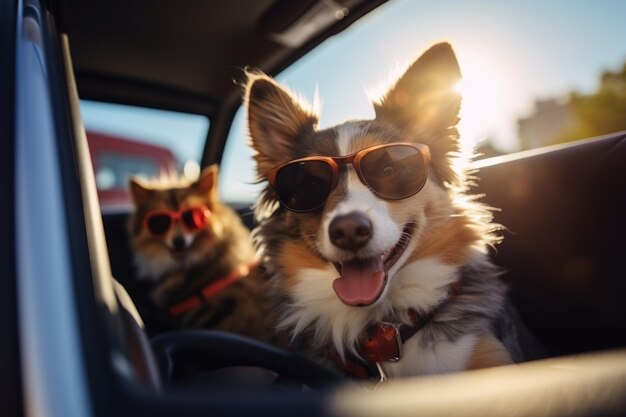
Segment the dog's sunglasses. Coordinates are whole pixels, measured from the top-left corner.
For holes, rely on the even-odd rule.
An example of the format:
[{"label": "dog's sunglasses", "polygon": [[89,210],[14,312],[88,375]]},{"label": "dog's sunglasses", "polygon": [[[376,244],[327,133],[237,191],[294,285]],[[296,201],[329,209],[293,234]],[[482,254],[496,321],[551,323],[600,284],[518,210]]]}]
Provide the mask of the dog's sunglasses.
[{"label": "dog's sunglasses", "polygon": [[144,218],[144,226],[147,231],[153,235],[159,237],[165,235],[170,229],[175,222],[179,222],[185,229],[191,232],[200,230],[206,227],[209,218],[211,214],[209,209],[203,205],[202,206],[185,208],[178,211],[164,210],[156,210],[148,212]]},{"label": "dog's sunglasses", "polygon": [[410,143],[391,143],[368,147],[346,156],[314,156],[298,159],[281,164],[268,171],[268,182],[276,193],[281,204],[290,211],[301,213],[314,211],[322,207],[337,184],[340,165],[352,164],[360,180],[374,193],[384,199],[397,200],[407,198],[419,192],[425,184],[428,174],[428,167],[430,160],[430,152],[427,145]]}]

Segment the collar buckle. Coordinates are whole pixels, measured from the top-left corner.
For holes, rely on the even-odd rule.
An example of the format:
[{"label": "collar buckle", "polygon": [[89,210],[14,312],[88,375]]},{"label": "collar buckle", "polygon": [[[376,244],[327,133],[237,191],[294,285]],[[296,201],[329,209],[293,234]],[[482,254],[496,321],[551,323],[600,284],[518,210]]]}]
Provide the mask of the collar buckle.
[{"label": "collar buckle", "polygon": [[400,361],[402,354],[402,338],[398,326],[391,323],[381,322],[369,327],[361,341],[359,354],[365,359],[374,363],[387,362],[385,361],[395,362]]}]

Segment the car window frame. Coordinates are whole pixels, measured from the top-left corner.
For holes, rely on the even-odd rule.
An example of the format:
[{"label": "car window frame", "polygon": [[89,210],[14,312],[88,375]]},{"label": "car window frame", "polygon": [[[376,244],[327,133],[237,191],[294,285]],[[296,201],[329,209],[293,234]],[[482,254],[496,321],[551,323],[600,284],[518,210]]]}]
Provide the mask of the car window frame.
[{"label": "car window frame", "polygon": [[16,270],[15,229],[15,186],[13,173],[15,166],[13,157],[15,149],[15,80],[17,13],[17,1],[2,1],[0,5],[0,63],[0,104],[0,164],[0,189],[4,197],[0,203],[0,277],[0,318],[0,340],[0,355],[2,362],[0,369],[0,409],[9,416],[20,416],[24,413],[21,400],[23,393],[20,360],[18,330]]}]

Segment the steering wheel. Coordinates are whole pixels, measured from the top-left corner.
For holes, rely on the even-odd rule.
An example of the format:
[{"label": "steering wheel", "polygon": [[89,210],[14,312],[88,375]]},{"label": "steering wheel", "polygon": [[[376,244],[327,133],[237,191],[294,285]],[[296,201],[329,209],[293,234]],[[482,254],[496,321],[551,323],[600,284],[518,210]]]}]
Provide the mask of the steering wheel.
[{"label": "steering wheel", "polygon": [[204,373],[230,367],[257,367],[276,373],[279,378],[295,381],[313,388],[324,388],[348,381],[345,377],[306,358],[274,347],[249,338],[221,331],[205,330],[187,330],[160,335],[151,340],[152,346],[164,385],[171,384],[181,372],[191,370],[198,373]]}]

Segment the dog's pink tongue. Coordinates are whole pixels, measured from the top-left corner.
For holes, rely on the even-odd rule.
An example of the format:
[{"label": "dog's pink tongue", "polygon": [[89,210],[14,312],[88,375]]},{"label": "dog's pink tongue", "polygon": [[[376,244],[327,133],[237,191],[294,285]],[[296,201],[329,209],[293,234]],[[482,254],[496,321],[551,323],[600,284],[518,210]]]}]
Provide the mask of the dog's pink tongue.
[{"label": "dog's pink tongue", "polygon": [[341,276],[333,282],[333,288],[339,298],[344,304],[353,306],[362,305],[369,305],[375,302],[380,296],[384,288],[385,274],[383,267],[383,261],[382,256],[365,260],[354,260],[341,263]]}]

